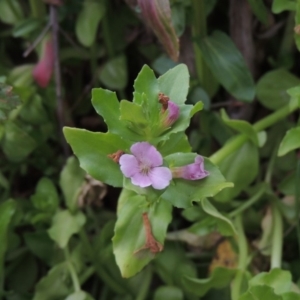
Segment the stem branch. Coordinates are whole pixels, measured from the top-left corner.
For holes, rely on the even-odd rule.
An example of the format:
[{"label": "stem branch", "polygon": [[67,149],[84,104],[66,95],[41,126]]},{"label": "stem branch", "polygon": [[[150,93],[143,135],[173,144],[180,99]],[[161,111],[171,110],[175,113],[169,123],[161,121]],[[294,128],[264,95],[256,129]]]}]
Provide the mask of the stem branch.
[{"label": "stem branch", "polygon": [[277,268],[281,268],[282,253],[283,239],[283,226],[282,217],[278,208],[275,203],[272,205],[273,225],[272,241],[271,258],[271,269]]}]

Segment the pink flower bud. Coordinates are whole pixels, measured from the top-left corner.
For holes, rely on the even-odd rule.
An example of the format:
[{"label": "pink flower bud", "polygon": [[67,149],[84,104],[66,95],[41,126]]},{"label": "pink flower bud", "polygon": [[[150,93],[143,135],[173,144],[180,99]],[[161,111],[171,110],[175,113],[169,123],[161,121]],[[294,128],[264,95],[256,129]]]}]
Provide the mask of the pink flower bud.
[{"label": "pink flower bud", "polygon": [[177,62],[179,53],[179,40],[176,34],[175,29],[172,22],[171,15],[170,0],[138,0],[138,4],[140,8],[143,19],[145,21],[155,34],[164,47],[170,58]]},{"label": "pink flower bud", "polygon": [[54,66],[54,50],[53,43],[52,38],[48,39],[44,42],[42,52],[39,61],[36,65],[32,73],[35,80],[40,87],[45,88],[48,84],[51,78]]},{"label": "pink flower bud", "polygon": [[178,119],[180,110],[179,111],[179,106],[175,103],[171,101],[168,101],[167,116],[165,120],[164,119],[164,124],[168,127],[169,127]]},{"label": "pink flower bud", "polygon": [[204,169],[204,160],[202,156],[198,155],[195,158],[195,159],[194,163],[180,167],[175,167],[171,169],[173,179],[174,178],[181,178],[189,180],[198,180],[207,177],[210,173]]},{"label": "pink flower bud", "polygon": [[161,112],[163,115],[162,122],[165,127],[169,127],[178,119],[180,111],[179,106],[175,103],[171,101],[170,101],[169,97],[162,93],[159,93],[158,98],[159,98],[159,102],[162,106]]}]

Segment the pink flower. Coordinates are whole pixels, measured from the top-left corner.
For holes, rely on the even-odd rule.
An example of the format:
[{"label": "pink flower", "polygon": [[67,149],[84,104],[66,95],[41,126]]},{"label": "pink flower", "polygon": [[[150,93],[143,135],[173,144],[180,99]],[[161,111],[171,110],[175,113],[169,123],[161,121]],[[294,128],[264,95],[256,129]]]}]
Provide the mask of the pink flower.
[{"label": "pink flower", "polygon": [[195,158],[195,159],[194,163],[180,167],[175,167],[171,169],[173,177],[174,178],[181,178],[189,180],[198,180],[207,177],[210,173],[204,169],[204,160],[202,156],[198,155]]},{"label": "pink flower", "polygon": [[54,51],[53,42],[51,38],[44,42],[41,56],[33,71],[33,76],[35,80],[40,87],[45,88],[48,84],[51,78],[53,72],[54,64]]},{"label": "pink flower", "polygon": [[121,170],[125,177],[130,178],[132,183],[133,184],[143,188],[145,187],[152,186],[153,188],[158,190],[166,188],[169,184],[172,178],[172,175],[170,169],[166,167],[162,167],[163,160],[161,155],[154,146],[146,142],[138,142],[131,146],[130,150],[133,155],[128,154],[124,154],[120,157],[119,162]]}]

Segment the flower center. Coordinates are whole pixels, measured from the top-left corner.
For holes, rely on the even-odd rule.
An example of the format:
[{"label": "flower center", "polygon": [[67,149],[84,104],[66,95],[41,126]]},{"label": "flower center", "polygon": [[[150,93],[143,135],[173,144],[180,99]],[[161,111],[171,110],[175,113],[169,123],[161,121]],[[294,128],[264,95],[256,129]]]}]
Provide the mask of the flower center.
[{"label": "flower center", "polygon": [[151,167],[146,164],[140,163],[139,165],[140,171],[142,174],[147,175],[151,168]]}]

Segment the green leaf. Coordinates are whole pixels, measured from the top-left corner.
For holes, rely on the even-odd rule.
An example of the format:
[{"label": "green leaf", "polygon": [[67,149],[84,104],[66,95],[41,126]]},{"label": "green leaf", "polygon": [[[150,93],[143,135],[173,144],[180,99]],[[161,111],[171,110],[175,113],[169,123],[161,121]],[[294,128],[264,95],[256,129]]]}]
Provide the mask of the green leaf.
[{"label": "green leaf", "polygon": [[242,120],[233,120],[229,118],[225,110],[223,108],[221,111],[221,116],[223,121],[226,125],[239,132],[245,134],[257,147],[259,144],[258,137],[256,132],[251,124],[246,121]]},{"label": "green leaf", "polygon": [[[268,272],[263,272],[258,274],[249,281],[249,287],[248,291],[239,298],[239,300],[248,300],[269,299],[279,300],[294,299],[292,300],[300,299],[300,295],[291,292],[292,282],[292,277],[290,272],[275,268]],[[297,296],[294,298],[290,297]]]},{"label": "green leaf", "polygon": [[300,295],[294,292],[289,292],[282,295],[282,300],[300,300]]},{"label": "green leaf", "polygon": [[287,90],[300,84],[300,79],[298,78],[288,71],[283,69],[277,69],[279,70],[274,70],[266,73],[260,78],[257,84],[257,97],[260,103],[266,107],[272,110],[276,110],[280,108],[289,103],[290,97],[287,92]]},{"label": "green leaf", "polygon": [[16,0],[1,0],[0,3],[0,20],[4,23],[10,24],[12,25],[17,23],[22,19],[24,19],[23,12],[24,11],[21,4]]},{"label": "green leaf", "polygon": [[[168,187],[161,196],[163,200],[164,199],[170,202],[175,206],[181,208],[186,208],[192,206],[192,201],[200,201],[200,200],[208,197],[212,197],[218,193],[218,192],[227,187],[233,187],[232,183],[227,182],[217,167],[210,162],[207,158],[204,158],[205,169],[211,174],[205,178],[200,180],[196,180],[174,179]],[[191,153],[175,153],[164,158],[169,163],[169,167],[178,167],[193,163],[195,158],[197,154]]]},{"label": "green leaf", "polygon": [[14,122],[9,120],[10,121],[5,122],[5,134],[2,141],[2,148],[4,153],[8,159],[15,162],[19,162],[23,160],[36,148],[37,144],[35,140],[25,131],[19,125]]},{"label": "green leaf", "polygon": [[82,212],[78,212],[73,215],[67,210],[59,211],[54,215],[51,228],[48,231],[51,238],[58,244],[61,249],[66,247],[71,236],[79,232],[81,228],[85,223],[86,219],[84,214]]},{"label": "green leaf", "polygon": [[133,191],[123,190],[118,202],[118,218],[115,227],[115,234],[113,238],[113,249],[116,259],[117,265],[119,266],[122,276],[126,278],[133,276],[140,271],[156,256],[147,249],[138,251],[145,245],[145,229],[143,225],[142,213],[147,212],[151,225],[153,236],[159,243],[163,245],[168,225],[172,218],[172,206],[167,202],[161,200],[155,204],[149,205],[144,196],[136,195]]},{"label": "green leaf", "polygon": [[55,266],[48,272],[46,276],[41,279],[37,284],[35,288],[35,292],[33,300],[51,300],[62,299],[71,293],[71,289],[69,286],[69,282],[70,280],[68,267],[66,261]]},{"label": "green leaf", "polygon": [[120,120],[120,105],[115,92],[113,92],[99,88],[94,88],[92,91],[92,103],[97,113],[103,117],[108,127],[108,131],[115,134],[119,135],[126,139],[138,141],[142,139],[136,134],[128,129],[127,124],[123,121]]},{"label": "green leaf", "polygon": [[158,255],[154,261],[155,272],[159,275],[160,279],[166,284],[183,288],[182,280],[182,276],[184,275],[192,277],[197,277],[197,270],[195,265],[192,260],[189,259],[186,255],[185,249],[178,242],[174,243],[170,242],[166,242],[164,250]]},{"label": "green leaf", "polygon": [[203,39],[197,41],[205,61],[218,81],[223,85],[226,90],[236,98],[241,101],[250,102],[254,99],[255,91],[254,81],[242,55],[228,36],[224,33],[216,30],[212,35]]},{"label": "green leaf", "polygon": [[83,291],[79,291],[77,292],[76,292],[68,296],[65,300],[93,300],[94,298],[90,296],[90,295]]},{"label": "green leaf", "polygon": [[42,211],[53,213],[57,208],[59,203],[59,197],[55,186],[52,181],[48,178],[46,177],[42,177],[39,181],[36,187],[35,194],[32,195],[30,199],[33,204],[34,207],[39,210]]},{"label": "green leaf", "polygon": [[[209,220],[211,220],[217,228],[217,229],[221,234],[225,236],[229,236],[233,235],[237,233],[231,221],[226,217],[219,212],[218,211],[207,199],[202,199],[201,201],[201,205],[204,212],[209,216]],[[191,226],[192,227],[188,230],[196,234],[197,223],[195,223],[195,224]]]},{"label": "green leaf", "polygon": [[158,151],[162,154],[163,157],[171,154],[177,152],[189,152],[191,151],[191,147],[187,138],[187,137],[184,133],[178,132],[179,133],[171,134],[168,140],[162,140],[157,146]]},{"label": "green leaf", "polygon": [[102,181],[112,186],[121,187],[123,182],[123,177],[119,165],[106,155],[114,153],[119,150],[129,151],[129,143],[121,138],[120,136],[109,133],[94,133],[86,130],[64,127],[64,134],[73,151],[78,158],[82,169],[83,169],[93,177],[98,180]]},{"label": "green leaf", "polygon": [[53,241],[50,238],[48,234],[45,230],[40,231],[32,232],[27,232],[23,235],[26,245],[33,254],[42,260],[50,264],[54,254],[55,245]]},{"label": "green leaf", "polygon": [[16,38],[21,37],[28,37],[29,34],[36,30],[37,30],[43,26],[43,22],[39,19],[31,17],[29,18],[27,18],[17,23],[13,30],[12,35],[12,36]]},{"label": "green leaf", "polygon": [[34,286],[38,278],[38,266],[37,261],[33,255],[29,253],[27,253],[20,258],[22,259],[18,259],[18,264],[14,266],[14,271],[7,275],[6,281],[8,286],[10,290],[12,290],[23,293],[30,291]]},{"label": "green leaf", "polygon": [[127,85],[128,78],[128,74],[126,57],[125,55],[121,55],[119,56],[109,60],[103,65],[99,74],[99,78],[102,83],[109,88],[115,90],[120,90],[124,89]]},{"label": "green leaf", "polygon": [[4,268],[5,254],[7,249],[8,243],[8,231],[10,223],[11,220],[14,214],[16,209],[15,203],[13,200],[9,200],[0,204],[0,241],[1,239],[0,248],[0,282],[3,282],[4,278],[3,279],[4,276],[3,271],[4,273]]},{"label": "green leaf", "polygon": [[3,120],[5,120],[7,118],[9,113],[19,105],[21,104],[21,102],[19,96],[12,92],[12,87],[4,84],[0,83],[0,121]]},{"label": "green leaf", "polygon": [[226,287],[231,281],[237,270],[220,267],[216,267],[212,272],[209,278],[204,279],[200,279],[184,276],[182,280],[185,287],[187,291],[200,297],[204,296],[209,290],[213,288],[216,289],[220,289]]},{"label": "green leaf", "polygon": [[258,300],[263,299],[282,300],[282,297],[279,296],[275,294],[273,289],[271,287],[262,285],[263,286],[254,286],[249,289],[246,293],[239,297],[239,300]]},{"label": "green leaf", "polygon": [[49,120],[47,112],[44,107],[42,99],[39,95],[34,95],[32,98],[27,101],[26,102],[22,107],[20,111],[20,113],[21,119],[30,124],[37,125],[42,125],[48,122],[49,122]]},{"label": "green leaf", "polygon": [[182,290],[177,287],[173,286],[160,286],[159,288],[155,290],[154,296],[153,300],[164,300],[168,299],[177,300],[183,300],[184,298],[184,296]]},{"label": "green leaf", "polygon": [[276,14],[280,13],[287,10],[290,11],[294,11],[296,8],[296,1],[292,0],[273,0],[272,7],[272,12]]},{"label": "green leaf", "polygon": [[75,29],[76,35],[81,44],[87,47],[89,47],[93,45],[96,39],[96,36],[99,23],[104,15],[105,13],[105,7],[104,2],[91,0],[84,0],[83,7],[78,15],[76,22],[76,27]]},{"label": "green leaf", "polygon": [[148,65],[144,65],[134,82],[134,97],[133,102],[140,105],[144,104],[147,108],[149,115],[149,119],[151,118],[152,122],[158,120],[158,116],[161,108],[161,106],[158,101],[158,95],[160,91],[158,83],[154,73]]},{"label": "green leaf", "polygon": [[236,196],[252,182],[256,177],[258,173],[259,167],[259,156],[257,147],[250,142],[246,142],[242,147],[231,154],[227,157],[219,164],[220,170],[227,180],[234,183],[234,188],[225,190],[218,194],[215,198],[217,201],[224,202],[230,201]]},{"label": "green leaf", "polygon": [[278,152],[278,156],[283,156],[289,152],[298,148],[300,148],[300,127],[295,127],[297,128],[293,128],[286,132],[286,133],[283,139],[280,144]]},{"label": "green leaf", "polygon": [[82,184],[84,183],[85,173],[80,167],[77,158],[73,157],[69,157],[60,175],[60,179],[59,183],[62,190],[67,207],[73,212],[78,209],[78,197],[81,190]]},{"label": "green leaf", "polygon": [[258,274],[249,281],[250,288],[251,287],[259,285],[266,285],[273,288],[275,293],[279,295],[290,291],[291,287],[292,280],[291,273],[288,271],[283,270],[275,268],[276,269],[273,269],[269,272],[262,272]]},{"label": "green leaf", "polygon": [[268,24],[268,20],[269,14],[268,10],[265,5],[263,0],[248,0],[248,2],[250,5],[253,12],[257,18],[262,24],[266,25]]},{"label": "green leaf", "polygon": [[159,90],[163,93],[169,96],[170,100],[178,104],[184,104],[186,100],[188,92],[189,86],[189,73],[186,65],[182,64],[179,64],[158,78]]}]

